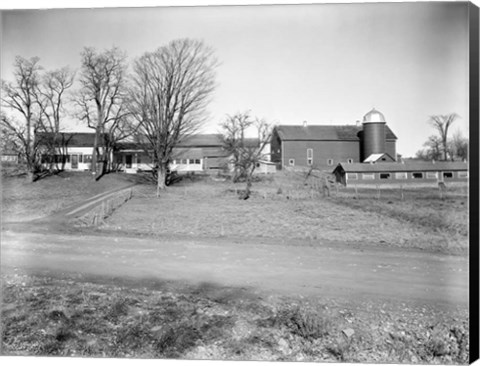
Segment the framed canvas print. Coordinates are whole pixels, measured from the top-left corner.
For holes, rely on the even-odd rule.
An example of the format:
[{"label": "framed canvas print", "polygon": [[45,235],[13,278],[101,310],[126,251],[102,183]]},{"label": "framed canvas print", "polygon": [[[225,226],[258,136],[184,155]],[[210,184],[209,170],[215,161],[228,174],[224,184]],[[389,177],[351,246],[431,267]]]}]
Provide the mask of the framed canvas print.
[{"label": "framed canvas print", "polygon": [[25,358],[47,362],[162,359],[166,363],[178,360],[440,364],[465,364],[478,359],[478,7],[468,2],[409,2],[397,3],[223,4],[103,7],[91,8],[1,9],[1,316],[1,356],[10,363]]}]

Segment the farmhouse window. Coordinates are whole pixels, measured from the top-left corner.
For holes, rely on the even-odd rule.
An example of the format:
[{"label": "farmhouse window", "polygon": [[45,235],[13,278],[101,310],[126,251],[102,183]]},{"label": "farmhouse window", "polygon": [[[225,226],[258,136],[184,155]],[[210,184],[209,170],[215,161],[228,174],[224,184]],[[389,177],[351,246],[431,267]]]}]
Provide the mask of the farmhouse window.
[{"label": "farmhouse window", "polygon": [[141,164],[141,156],[137,155],[137,164]]},{"label": "farmhouse window", "polygon": [[391,178],[391,174],[389,173],[380,173],[380,179],[389,179]]},{"label": "farmhouse window", "polygon": [[329,166],[333,165],[333,159],[329,159],[328,158],[327,163]]},{"label": "farmhouse window", "polygon": [[294,166],[295,164],[295,159],[289,159],[289,164],[290,166]]},{"label": "farmhouse window", "polygon": [[200,164],[200,159],[195,159],[195,164],[199,164],[198,165]]},{"label": "farmhouse window", "polygon": [[426,178],[429,179],[434,179],[438,178],[438,173],[436,172],[427,172],[426,174]]},{"label": "farmhouse window", "polygon": [[423,172],[414,172],[413,174],[412,172],[412,177],[415,179],[423,179]]},{"label": "farmhouse window", "polygon": [[84,163],[91,163],[92,161],[92,155],[83,155],[83,159]]},{"label": "farmhouse window", "polygon": [[180,165],[181,164],[187,164],[187,161],[189,160],[185,159],[181,159]]},{"label": "farmhouse window", "polygon": [[462,171],[458,172],[458,178],[468,178],[468,172],[466,171]]},{"label": "farmhouse window", "polygon": [[358,174],[356,173],[347,173],[346,176],[347,180],[357,180],[358,178]]},{"label": "farmhouse window", "polygon": [[374,180],[375,178],[375,177],[374,173],[363,173],[362,175],[362,179],[365,180]]},{"label": "farmhouse window", "polygon": [[78,156],[78,161],[79,163],[83,163],[83,156],[84,155],[80,154]]},{"label": "farmhouse window", "polygon": [[398,172],[396,173],[395,174],[395,178],[398,179],[407,179],[407,173],[405,172]]},{"label": "farmhouse window", "polygon": [[453,172],[443,172],[443,177],[449,179],[453,178]]}]

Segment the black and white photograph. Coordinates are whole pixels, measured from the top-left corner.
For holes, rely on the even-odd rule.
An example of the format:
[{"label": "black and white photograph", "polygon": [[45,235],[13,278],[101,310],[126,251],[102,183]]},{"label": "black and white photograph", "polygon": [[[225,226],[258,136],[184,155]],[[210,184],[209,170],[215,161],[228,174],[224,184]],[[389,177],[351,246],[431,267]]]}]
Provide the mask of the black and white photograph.
[{"label": "black and white photograph", "polygon": [[479,7],[470,2],[263,3],[194,5],[163,4],[56,8],[31,3],[30,8],[15,8],[0,8],[1,101],[0,112],[1,202],[1,280],[0,355],[12,361],[39,358],[92,361],[96,359],[250,361],[386,364],[468,364],[478,352],[478,324],[471,325],[472,304],[478,304],[478,293],[471,293],[472,254],[478,256],[478,232],[471,234],[472,216],[472,189],[478,202],[478,79],[478,36]]}]

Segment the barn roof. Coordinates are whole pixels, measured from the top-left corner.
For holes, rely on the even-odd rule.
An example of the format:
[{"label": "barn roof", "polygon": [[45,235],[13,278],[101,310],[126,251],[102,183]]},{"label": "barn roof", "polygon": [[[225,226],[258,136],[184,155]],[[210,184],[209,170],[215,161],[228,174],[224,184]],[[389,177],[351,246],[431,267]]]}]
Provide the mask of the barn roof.
[{"label": "barn roof", "polygon": [[[280,138],[285,141],[290,140],[310,141],[315,140],[323,141],[328,140],[353,141],[359,141],[358,133],[362,131],[362,126],[350,125],[314,125],[310,126],[288,125],[280,125],[275,128]],[[398,139],[388,126],[385,126],[387,140]]]},{"label": "barn roof", "polygon": [[367,163],[340,163],[334,170],[340,169],[347,173],[354,172],[397,172],[420,171],[449,171],[468,170],[468,163],[464,162],[438,161],[434,162],[428,161],[405,161],[407,162],[377,163],[373,164]]},{"label": "barn roof", "polygon": [[[59,143],[64,144],[69,147],[93,147],[94,143],[95,133],[83,132],[70,132],[68,133],[59,133]],[[35,137],[38,142],[43,143],[48,143],[53,141],[54,133],[50,132],[41,132],[37,133]],[[103,134],[103,136],[106,140],[108,138],[108,134]]]},{"label": "barn roof", "polygon": [[178,142],[176,146],[181,147],[204,147],[223,146],[223,140],[221,134],[195,134],[190,136],[189,136]]},{"label": "barn roof", "polygon": [[395,161],[395,159],[387,153],[376,153],[372,154],[363,161],[364,163],[368,163],[372,162],[373,163],[383,161],[380,159],[384,158],[385,160],[388,159],[388,161]]}]

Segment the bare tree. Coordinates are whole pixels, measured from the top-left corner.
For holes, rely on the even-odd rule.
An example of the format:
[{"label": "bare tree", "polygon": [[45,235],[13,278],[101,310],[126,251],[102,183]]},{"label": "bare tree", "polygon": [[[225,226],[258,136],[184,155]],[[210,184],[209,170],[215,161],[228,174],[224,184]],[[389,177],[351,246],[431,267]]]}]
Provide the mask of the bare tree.
[{"label": "bare tree", "polygon": [[36,147],[35,134],[41,127],[43,114],[36,101],[36,93],[40,80],[40,74],[41,68],[39,64],[39,58],[35,57],[27,59],[17,55],[14,62],[13,82],[2,80],[2,94],[1,96],[2,106],[7,108],[20,117],[22,121],[18,121],[18,119],[4,115],[1,117],[2,128],[17,136],[17,140],[21,142],[27,169],[27,177],[29,181],[33,182],[35,173],[38,167],[38,156]]},{"label": "bare tree", "polygon": [[462,136],[461,132],[457,131],[452,137],[449,141],[450,149],[452,153],[452,160],[454,156],[463,160],[467,160],[468,159],[469,147],[469,141],[467,137]]},{"label": "bare tree", "polygon": [[450,126],[454,123],[453,122],[459,117],[455,112],[447,115],[438,115],[430,116],[430,122],[439,133],[442,143],[443,154],[444,160],[448,159],[449,152],[448,145],[448,134]]},{"label": "bare tree", "polygon": [[[245,192],[239,197],[242,199],[248,199],[251,193],[251,189],[254,171],[259,163],[266,158],[265,147],[271,140],[272,128],[265,120],[257,118],[252,118],[248,112],[238,113],[232,116],[227,116],[227,119],[222,123],[224,148],[229,152],[231,157],[230,162],[234,170],[232,180],[237,183],[240,179],[244,179],[246,183],[246,187]],[[256,134],[255,138],[246,138],[246,131],[251,128],[255,128]]]},{"label": "bare tree", "polygon": [[133,84],[130,94],[130,110],[139,125],[137,133],[146,150],[152,158],[153,168],[157,178],[157,197],[161,189],[165,189],[165,180],[173,149],[179,141],[197,131],[204,122],[206,117],[206,109],[215,86],[215,71],[217,63],[213,50],[200,41],[188,39],[175,40],[153,52],[147,52],[135,62]]},{"label": "bare tree", "polygon": [[[65,114],[65,104],[67,91],[73,86],[75,75],[76,74],[67,67],[52,71],[48,71],[44,74],[40,84],[36,92],[36,100],[44,116],[43,127],[44,132],[48,133],[48,138],[45,138],[44,145],[50,158],[50,171],[58,162],[51,157],[53,157],[60,152],[62,156],[62,169],[64,168],[65,156],[67,153],[67,142],[61,132],[61,122]],[[58,164],[55,168],[59,169]]]},{"label": "bare tree", "polygon": [[[125,54],[115,47],[111,49],[100,52],[90,47],[85,47],[81,55],[81,73],[80,82],[82,86],[79,92],[76,100],[77,104],[80,108],[79,118],[87,123],[87,126],[95,130],[94,146],[92,156],[92,163],[91,168],[92,172],[96,173],[96,179],[98,179],[107,171],[109,164],[109,156],[107,150],[107,142],[105,138],[105,134],[109,124],[115,124],[125,117],[126,109],[123,104],[127,87],[126,72],[127,66]],[[102,164],[99,173],[97,170],[97,164],[100,160]]]},{"label": "bare tree", "polygon": [[232,181],[235,183],[241,179],[246,177],[245,161],[244,154],[248,149],[245,139],[245,132],[254,124],[254,120],[250,116],[249,111],[241,113],[238,113],[232,116],[228,115],[225,121],[221,124],[224,149],[230,153],[230,164],[232,165],[233,171]]},{"label": "bare tree", "polygon": [[423,160],[440,160],[442,156],[443,148],[442,141],[440,137],[432,135],[428,139],[423,145],[426,148],[420,150],[416,153],[416,157]]}]

